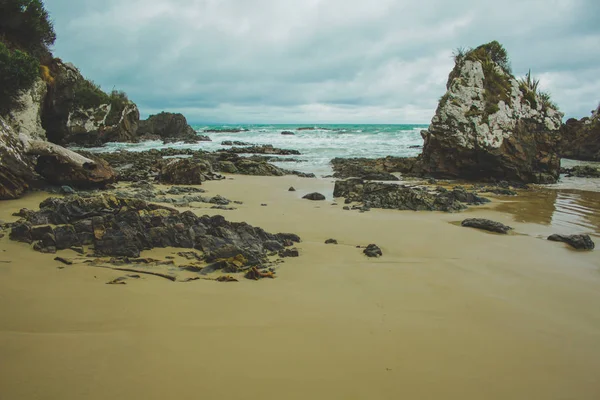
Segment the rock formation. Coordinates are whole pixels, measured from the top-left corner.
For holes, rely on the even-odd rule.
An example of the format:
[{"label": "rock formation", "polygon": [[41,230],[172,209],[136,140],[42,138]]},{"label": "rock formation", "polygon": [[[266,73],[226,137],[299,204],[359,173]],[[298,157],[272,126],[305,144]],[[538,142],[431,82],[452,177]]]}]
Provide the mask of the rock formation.
[{"label": "rock formation", "polygon": [[506,52],[498,42],[492,42],[456,56],[456,64],[449,76],[446,94],[441,98],[435,115],[428,130],[421,132],[425,141],[420,164],[423,173],[441,177],[476,179],[490,179],[542,183],[555,183],[559,177],[560,159],[559,152],[560,130],[562,115],[550,101],[548,95],[537,91],[537,83],[530,79],[519,82],[510,72]]},{"label": "rock formation", "polygon": [[570,119],[561,127],[561,156],[566,158],[579,160],[594,161],[600,161],[600,103],[597,109],[593,111],[590,118],[584,118],[580,120]]},{"label": "rock formation", "polygon": [[194,129],[188,125],[186,117],[179,113],[172,113],[162,112],[156,115],[152,115],[146,120],[139,121],[138,132],[138,136],[143,139],[144,136],[152,138],[153,137],[159,138],[165,141],[173,142],[174,141],[181,141],[194,143],[200,141],[212,141],[207,135],[198,135]]},{"label": "rock formation", "polygon": [[13,224],[10,234],[12,240],[30,243],[39,251],[51,253],[63,249],[74,247],[92,245],[96,255],[109,256],[140,257],[140,251],[160,247],[194,248],[203,252],[205,261],[212,262],[243,256],[252,265],[258,264],[265,260],[267,252],[279,251],[300,241],[299,236],[292,234],[270,234],[259,228],[243,223],[230,223],[221,216],[205,216],[199,217],[189,211],[182,213],[170,208],[147,203],[141,200],[119,198],[105,194],[88,198],[70,196],[64,199],[50,198],[41,203],[39,211],[22,210],[21,215],[23,219]]}]

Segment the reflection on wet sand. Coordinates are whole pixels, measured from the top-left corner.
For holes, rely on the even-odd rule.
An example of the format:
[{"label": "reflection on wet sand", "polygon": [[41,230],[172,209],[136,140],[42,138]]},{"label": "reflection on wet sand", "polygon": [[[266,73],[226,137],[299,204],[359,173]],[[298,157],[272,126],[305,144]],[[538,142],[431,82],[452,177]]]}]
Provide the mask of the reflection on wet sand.
[{"label": "reflection on wet sand", "polygon": [[539,188],[535,190],[521,193],[512,201],[505,201],[497,207],[498,211],[512,214],[516,222],[540,224],[550,226],[552,230],[563,234],[588,233],[600,235],[600,192],[565,189],[559,189]]}]

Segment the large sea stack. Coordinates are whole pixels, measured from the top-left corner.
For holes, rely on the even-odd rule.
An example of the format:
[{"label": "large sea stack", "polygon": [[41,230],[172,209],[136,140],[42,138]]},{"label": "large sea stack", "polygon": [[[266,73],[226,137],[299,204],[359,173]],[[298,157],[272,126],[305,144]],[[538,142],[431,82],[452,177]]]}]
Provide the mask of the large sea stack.
[{"label": "large sea stack", "polygon": [[559,149],[561,120],[563,115],[550,100],[548,94],[538,91],[537,82],[528,75],[526,79],[518,80],[512,75],[505,49],[498,42],[494,41],[467,51],[458,51],[455,57],[455,66],[448,77],[447,92],[441,98],[435,115],[428,130],[421,132],[425,141],[421,161],[422,171],[433,176],[482,180],[492,179],[539,183],[555,183],[559,176],[560,162]]},{"label": "large sea stack", "polygon": [[595,111],[593,111],[590,118],[586,117],[580,120],[573,119],[569,119],[561,129],[561,156],[566,158],[589,161],[600,161],[600,103]]}]

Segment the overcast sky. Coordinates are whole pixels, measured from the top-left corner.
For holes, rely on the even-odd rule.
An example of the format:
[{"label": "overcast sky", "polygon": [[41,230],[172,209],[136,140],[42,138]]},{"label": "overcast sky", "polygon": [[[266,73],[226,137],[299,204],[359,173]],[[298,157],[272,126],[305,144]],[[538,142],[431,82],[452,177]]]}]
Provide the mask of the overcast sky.
[{"label": "overcast sky", "polygon": [[600,100],[600,0],[507,0],[503,1],[431,0],[409,1],[387,0],[44,0],[54,22],[58,38],[54,47],[55,56],[74,63],[84,75],[108,90],[115,88],[126,91],[144,116],[164,110],[184,113],[190,122],[262,123],[429,123],[440,97],[444,94],[446,81],[453,64],[451,56],[455,48],[474,46],[494,40],[500,41],[508,49],[515,75],[524,75],[529,68],[541,81],[542,88],[549,91],[567,117],[587,117]]}]

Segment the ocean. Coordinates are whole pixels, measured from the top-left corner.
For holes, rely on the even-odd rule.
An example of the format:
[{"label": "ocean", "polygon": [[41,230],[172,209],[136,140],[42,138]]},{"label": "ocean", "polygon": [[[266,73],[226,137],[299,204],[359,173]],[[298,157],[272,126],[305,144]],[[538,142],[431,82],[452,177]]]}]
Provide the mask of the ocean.
[{"label": "ocean", "polygon": [[[423,140],[419,132],[429,125],[408,124],[398,125],[336,125],[330,124],[306,125],[191,125],[197,131],[210,137],[213,142],[202,142],[195,144],[172,143],[166,145],[159,141],[151,141],[133,144],[127,143],[110,143],[101,148],[92,149],[96,151],[115,151],[121,149],[132,151],[141,151],[171,147],[212,151],[229,147],[221,145],[221,141],[241,141],[258,145],[270,144],[279,148],[300,150],[301,156],[279,156],[283,159],[295,159],[299,161],[287,162],[272,162],[278,167],[310,173],[320,176],[332,174],[330,160],[337,157],[349,158],[356,157],[376,158],[388,156],[397,156],[408,157],[420,154]],[[237,133],[205,133],[204,130],[215,129],[221,130],[240,128],[249,130]],[[282,135],[281,131],[292,131],[295,135]],[[302,127],[315,127],[315,130],[297,130]]]}]

